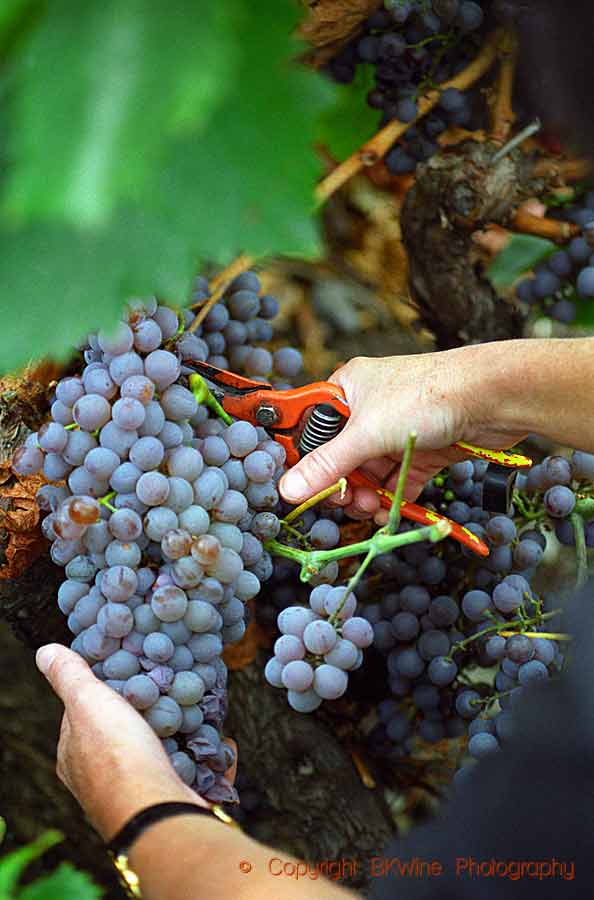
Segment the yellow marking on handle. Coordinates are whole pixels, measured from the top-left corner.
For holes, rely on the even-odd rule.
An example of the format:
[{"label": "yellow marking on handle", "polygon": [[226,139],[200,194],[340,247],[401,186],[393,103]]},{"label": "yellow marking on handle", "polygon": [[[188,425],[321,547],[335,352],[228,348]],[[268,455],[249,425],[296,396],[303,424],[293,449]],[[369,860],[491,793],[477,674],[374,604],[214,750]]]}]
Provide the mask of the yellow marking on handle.
[{"label": "yellow marking on handle", "polygon": [[461,441],[455,443],[454,447],[464,451],[475,457],[484,459],[488,461],[496,463],[503,466],[517,468],[529,468],[532,464],[532,460],[524,455],[517,453],[509,453],[503,450],[496,450],[480,447]]},{"label": "yellow marking on handle", "polygon": [[[451,520],[427,508],[423,507],[427,520],[435,523],[444,522],[451,524]],[[480,544],[480,539],[471,531],[463,526],[459,526],[461,530],[465,533],[470,540],[476,544]],[[392,502],[394,495],[393,493],[383,488],[379,487],[376,490],[378,494],[386,497]],[[404,499],[401,504],[401,508],[403,508],[410,502]]]},{"label": "yellow marking on handle", "polygon": [[509,637],[520,634],[533,639],[540,638],[551,640],[564,641],[568,641],[572,640],[572,636],[568,634],[564,633],[538,632],[529,632],[505,631],[499,632],[500,636]]}]

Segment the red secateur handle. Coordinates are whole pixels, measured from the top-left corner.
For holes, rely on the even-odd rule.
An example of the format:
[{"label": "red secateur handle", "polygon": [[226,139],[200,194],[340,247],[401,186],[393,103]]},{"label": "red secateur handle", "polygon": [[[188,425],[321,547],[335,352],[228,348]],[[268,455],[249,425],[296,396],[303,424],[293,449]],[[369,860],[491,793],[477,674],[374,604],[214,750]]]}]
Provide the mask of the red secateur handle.
[{"label": "red secateur handle", "polygon": [[[451,527],[450,536],[479,555],[485,557],[490,553],[488,546],[472,532],[459,524],[438,513],[410,501],[404,500],[401,503],[401,513],[402,517],[421,525],[433,525],[441,521],[446,521]],[[348,483],[355,487],[366,487],[375,491],[379,495],[381,507],[389,510],[392,504],[393,494],[375,482],[359,470],[355,470],[348,477]]]}]

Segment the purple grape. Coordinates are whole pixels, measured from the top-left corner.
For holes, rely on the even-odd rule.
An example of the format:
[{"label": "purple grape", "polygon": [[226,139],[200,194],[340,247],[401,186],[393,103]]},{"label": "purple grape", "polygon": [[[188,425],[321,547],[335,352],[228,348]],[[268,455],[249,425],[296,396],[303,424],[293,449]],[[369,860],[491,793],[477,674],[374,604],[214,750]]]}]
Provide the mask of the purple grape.
[{"label": "purple grape", "polygon": [[572,490],[568,487],[561,485],[555,485],[546,491],[544,498],[544,505],[546,510],[549,515],[555,518],[564,518],[570,515],[575,506],[576,498]]}]

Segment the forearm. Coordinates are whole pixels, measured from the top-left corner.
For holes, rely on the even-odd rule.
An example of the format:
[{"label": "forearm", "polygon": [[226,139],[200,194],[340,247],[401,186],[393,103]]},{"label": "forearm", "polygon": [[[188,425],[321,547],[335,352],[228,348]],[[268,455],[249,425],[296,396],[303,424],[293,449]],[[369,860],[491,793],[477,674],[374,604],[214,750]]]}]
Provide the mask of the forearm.
[{"label": "forearm", "polygon": [[[298,863],[292,857],[256,842],[237,829],[233,829],[213,819],[201,816],[181,816],[166,820],[148,829],[134,844],[130,856],[130,864],[139,877],[145,900],[207,900],[227,900],[232,897],[236,900],[278,900],[279,895],[285,900],[347,900],[358,896],[321,877],[313,878],[304,873],[299,879],[291,875],[291,863]],[[290,863],[283,873],[284,862]]]},{"label": "forearm", "polygon": [[557,442],[587,451],[594,452],[594,429],[589,415],[594,406],[594,338],[575,339],[520,340],[487,344],[464,349],[474,357],[475,384],[468,388],[476,393],[473,409],[480,425],[486,428],[494,426],[511,434],[533,432]]}]

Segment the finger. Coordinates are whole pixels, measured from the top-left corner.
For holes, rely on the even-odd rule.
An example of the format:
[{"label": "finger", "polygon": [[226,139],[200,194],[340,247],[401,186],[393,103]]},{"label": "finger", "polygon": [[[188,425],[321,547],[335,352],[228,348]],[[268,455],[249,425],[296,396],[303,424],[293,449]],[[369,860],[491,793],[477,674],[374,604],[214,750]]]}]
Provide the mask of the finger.
[{"label": "finger", "polygon": [[368,438],[351,419],[337,437],[308,454],[284,475],[280,482],[280,492],[288,503],[300,503],[335,483],[342,477],[347,475],[365,459],[367,454],[365,448],[368,444]]},{"label": "finger", "polygon": [[57,749],[56,771],[61,781],[66,784],[66,769],[65,762],[68,751],[68,744],[70,737],[71,727],[66,713],[63,714],[60,731]]},{"label": "finger", "polygon": [[381,457],[371,460],[366,460],[359,468],[365,474],[370,476],[376,481],[383,484],[385,479],[390,476],[393,472],[397,472],[400,464],[392,458],[388,457]]},{"label": "finger", "polygon": [[381,509],[375,514],[374,519],[375,523],[379,526],[382,527],[387,524],[389,515],[388,511],[384,509]]},{"label": "finger", "polygon": [[[426,485],[428,479],[425,479],[421,476],[416,476],[412,473],[407,479],[404,493],[405,499],[411,501],[416,501],[418,497],[422,492]],[[390,478],[385,486],[387,490],[393,493],[395,490],[398,478],[398,472]]]},{"label": "finger", "polygon": [[357,488],[354,492],[353,497],[353,501],[350,507],[365,515],[370,516],[374,515],[380,509],[380,497],[377,492],[369,488]]},{"label": "finger", "polygon": [[[88,665],[78,654],[71,650],[58,644],[51,644],[38,649],[36,656],[36,663],[39,669],[47,679],[57,695],[67,708],[75,700],[80,698],[82,692],[92,689],[105,687],[98,681]],[[110,696],[118,696],[108,689]]]},{"label": "finger", "polygon": [[371,517],[369,513],[360,509],[352,504],[348,507],[346,507],[345,512],[350,519],[358,521],[362,521],[370,519]]}]

